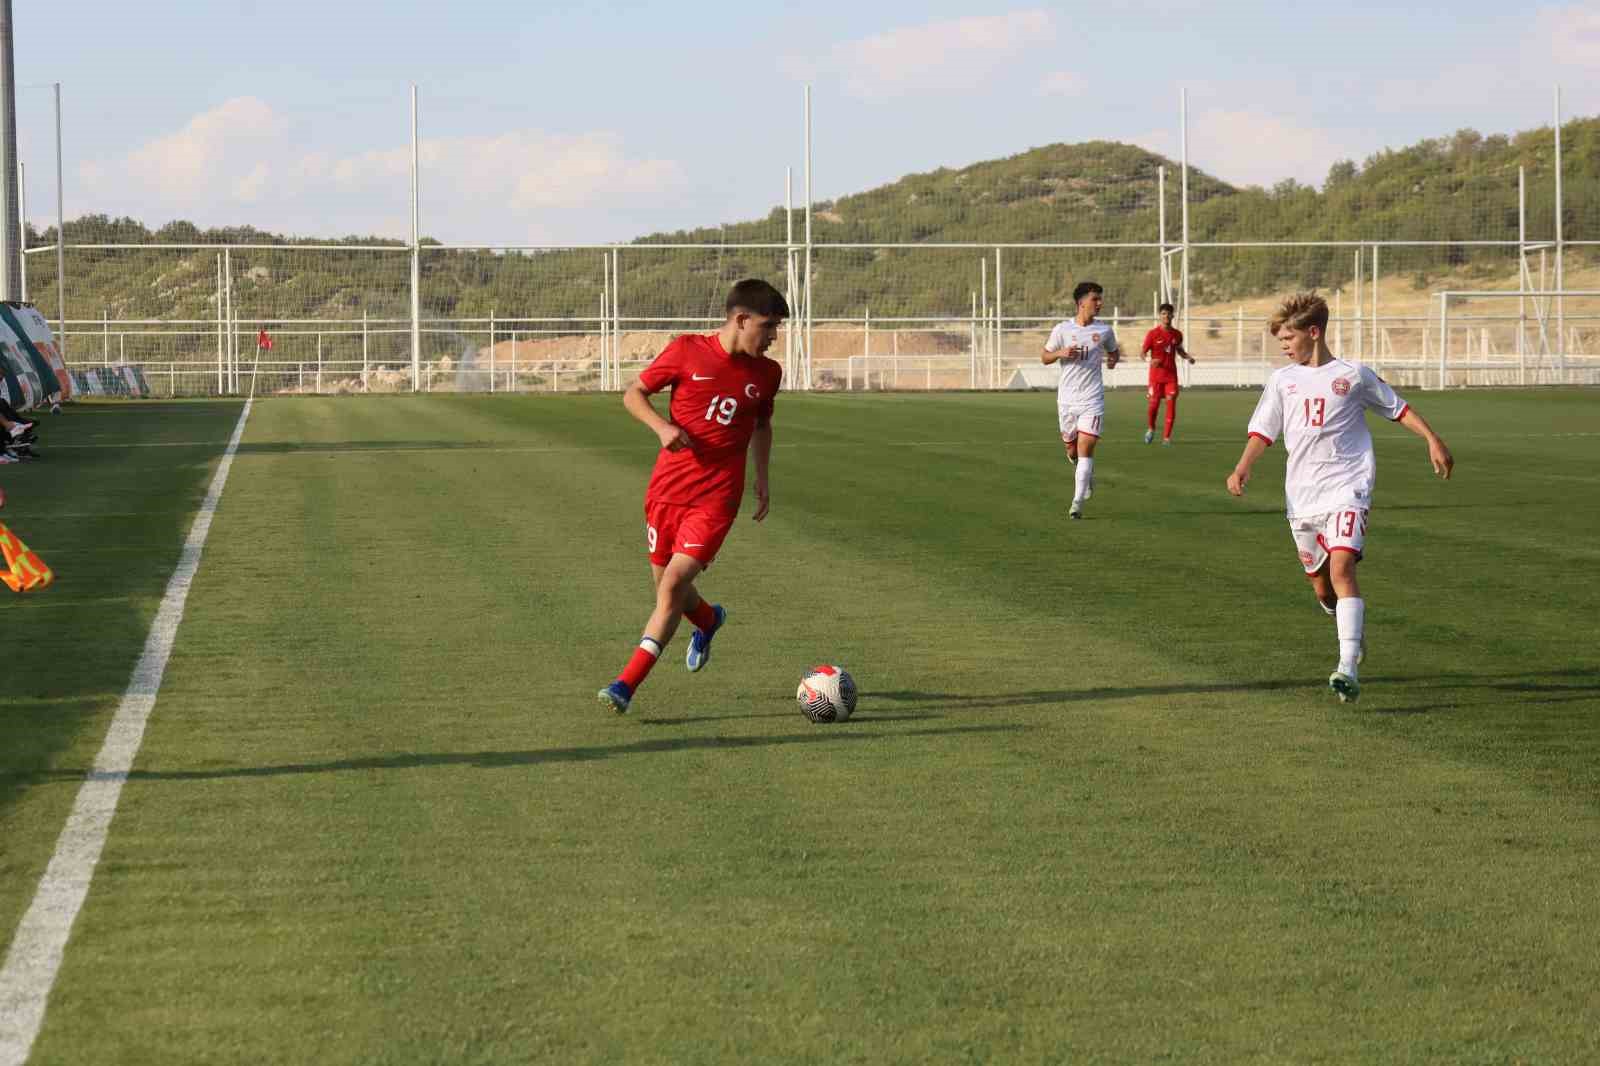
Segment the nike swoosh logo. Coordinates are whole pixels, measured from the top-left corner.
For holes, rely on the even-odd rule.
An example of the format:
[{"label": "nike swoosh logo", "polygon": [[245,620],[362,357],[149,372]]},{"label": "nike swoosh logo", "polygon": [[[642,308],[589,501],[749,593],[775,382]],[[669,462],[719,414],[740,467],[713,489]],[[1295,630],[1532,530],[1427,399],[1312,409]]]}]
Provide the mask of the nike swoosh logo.
[{"label": "nike swoosh logo", "polygon": [[685,543],[683,546],[686,548],[691,548],[704,546],[704,543]]},{"label": "nike swoosh logo", "polygon": [[691,374],[691,380],[696,382],[712,380],[712,376],[700,376]]}]

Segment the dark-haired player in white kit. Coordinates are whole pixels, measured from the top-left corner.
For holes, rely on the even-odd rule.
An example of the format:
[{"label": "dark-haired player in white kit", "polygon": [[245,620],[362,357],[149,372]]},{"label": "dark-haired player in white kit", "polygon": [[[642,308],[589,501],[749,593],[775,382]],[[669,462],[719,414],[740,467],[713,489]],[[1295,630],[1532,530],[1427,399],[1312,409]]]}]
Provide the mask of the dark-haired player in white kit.
[{"label": "dark-haired player in white kit", "polygon": [[1055,325],[1040,356],[1043,364],[1059,363],[1061,373],[1058,385],[1058,422],[1068,461],[1076,465],[1074,494],[1068,516],[1074,520],[1082,517],[1083,505],[1093,494],[1094,453],[1104,425],[1104,387],[1102,366],[1112,369],[1120,359],[1121,353],[1111,324],[1095,321],[1103,303],[1103,287],[1092,281],[1081,282],[1074,288],[1075,317]]},{"label": "dark-haired player in white kit", "polygon": [[1242,497],[1255,461],[1281,435],[1288,451],[1285,485],[1288,518],[1303,569],[1323,609],[1336,620],[1340,659],[1328,683],[1342,702],[1354,702],[1361,692],[1356,669],[1364,656],[1364,603],[1357,583],[1356,568],[1362,557],[1375,479],[1375,454],[1364,414],[1370,408],[1425,439],[1435,473],[1448,480],[1454,461],[1442,438],[1369,367],[1333,356],[1324,339],[1329,315],[1326,301],[1314,294],[1301,294],[1285,300],[1269,324],[1290,364],[1271,375],[1249,423],[1247,444],[1227,483],[1228,492]]}]

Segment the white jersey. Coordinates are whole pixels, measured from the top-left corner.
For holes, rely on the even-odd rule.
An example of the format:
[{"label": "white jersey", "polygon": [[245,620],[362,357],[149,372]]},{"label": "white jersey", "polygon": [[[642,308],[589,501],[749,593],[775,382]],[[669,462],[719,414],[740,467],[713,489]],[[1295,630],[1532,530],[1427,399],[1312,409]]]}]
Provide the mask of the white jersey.
[{"label": "white jersey", "polygon": [[1058,407],[1064,410],[1101,410],[1104,402],[1103,363],[1106,353],[1119,351],[1113,328],[1107,323],[1095,321],[1084,327],[1072,319],[1059,323],[1054,327],[1045,345],[1045,352],[1058,352],[1077,344],[1089,350],[1078,358],[1063,357],[1059,360]]},{"label": "white jersey", "polygon": [[1282,435],[1288,452],[1285,487],[1288,518],[1308,518],[1346,509],[1369,510],[1375,481],[1375,455],[1364,412],[1372,408],[1391,420],[1402,418],[1408,407],[1387,383],[1366,366],[1336,358],[1319,367],[1291,364],[1276,371],[1269,379],[1249,423],[1248,432],[1270,444]]}]

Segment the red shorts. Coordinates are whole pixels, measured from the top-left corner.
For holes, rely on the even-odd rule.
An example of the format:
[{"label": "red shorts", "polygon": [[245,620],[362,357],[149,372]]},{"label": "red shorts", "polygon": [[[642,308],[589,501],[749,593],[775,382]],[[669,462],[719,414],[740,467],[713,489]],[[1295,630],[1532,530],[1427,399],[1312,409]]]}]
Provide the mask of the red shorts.
[{"label": "red shorts", "polygon": [[1179,384],[1176,378],[1168,379],[1156,379],[1152,378],[1149,382],[1147,396],[1153,399],[1159,396],[1170,397],[1177,397],[1179,390]]},{"label": "red shorts", "polygon": [[655,502],[646,504],[646,537],[651,564],[665,566],[674,554],[684,554],[692,557],[709,567],[732,528],[737,515],[709,510],[690,504]]}]

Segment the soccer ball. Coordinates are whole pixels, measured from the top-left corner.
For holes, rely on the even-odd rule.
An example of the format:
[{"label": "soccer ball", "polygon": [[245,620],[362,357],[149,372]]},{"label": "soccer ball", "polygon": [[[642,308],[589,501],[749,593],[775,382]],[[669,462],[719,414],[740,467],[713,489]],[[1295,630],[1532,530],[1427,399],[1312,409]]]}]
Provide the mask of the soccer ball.
[{"label": "soccer ball", "polygon": [[842,722],[848,719],[854,711],[857,700],[856,685],[849,673],[837,665],[824,664],[812,667],[802,678],[796,693],[800,711],[814,723]]}]

